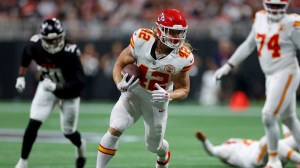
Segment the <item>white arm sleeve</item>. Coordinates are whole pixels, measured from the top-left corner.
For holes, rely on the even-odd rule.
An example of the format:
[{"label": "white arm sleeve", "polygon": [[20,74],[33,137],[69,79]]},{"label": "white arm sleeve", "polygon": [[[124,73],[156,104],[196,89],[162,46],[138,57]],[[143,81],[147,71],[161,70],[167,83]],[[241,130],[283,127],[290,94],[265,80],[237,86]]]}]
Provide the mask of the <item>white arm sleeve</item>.
[{"label": "white arm sleeve", "polygon": [[299,39],[300,35],[300,29],[299,28],[297,29],[293,29],[291,32],[291,39],[295,45],[296,45],[299,50],[300,48],[300,37]]},{"label": "white arm sleeve", "polygon": [[254,29],[252,26],[252,29],[245,41],[239,46],[228,61],[228,62],[234,66],[238,65],[245,59],[250,55],[255,48],[256,47],[255,36]]}]

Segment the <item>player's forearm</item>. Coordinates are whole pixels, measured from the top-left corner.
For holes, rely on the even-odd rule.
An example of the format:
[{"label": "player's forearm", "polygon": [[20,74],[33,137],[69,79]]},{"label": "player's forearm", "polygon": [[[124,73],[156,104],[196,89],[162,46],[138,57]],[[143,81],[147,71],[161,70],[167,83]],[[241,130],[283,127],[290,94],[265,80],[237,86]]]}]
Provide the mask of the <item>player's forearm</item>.
[{"label": "player's forearm", "polygon": [[21,76],[25,76],[26,73],[28,68],[26,67],[20,66],[19,69],[18,75]]},{"label": "player's forearm", "polygon": [[236,66],[238,65],[250,55],[255,48],[256,46],[255,40],[255,36],[253,31],[251,31],[246,40],[239,46],[231,57],[228,61],[228,62],[234,66]]},{"label": "player's forearm", "polygon": [[177,89],[170,93],[170,99],[175,100],[181,100],[187,98],[187,97],[189,93],[189,88],[181,88]]}]

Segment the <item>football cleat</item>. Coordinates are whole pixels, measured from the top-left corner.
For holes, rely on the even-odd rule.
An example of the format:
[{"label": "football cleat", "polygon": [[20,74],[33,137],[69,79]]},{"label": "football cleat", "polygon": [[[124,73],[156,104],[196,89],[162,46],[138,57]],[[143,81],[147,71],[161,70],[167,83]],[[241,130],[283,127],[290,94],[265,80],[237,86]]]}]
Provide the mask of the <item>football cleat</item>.
[{"label": "football cleat", "polygon": [[17,168],[27,168],[27,160],[22,159],[20,158],[16,166],[14,167]]},{"label": "football cleat", "polygon": [[86,158],[82,157],[80,157],[76,159],[76,168],[84,168],[85,162],[86,164]]},{"label": "football cleat", "polygon": [[86,162],[86,146],[87,148],[86,140],[82,139],[81,140],[82,144],[81,145],[79,148],[76,148],[76,157],[77,155],[76,164],[76,168],[83,168]]},{"label": "football cleat", "polygon": [[158,161],[158,159],[156,163],[156,168],[168,168],[169,164],[170,156],[171,156],[170,149],[167,154],[167,160],[163,162],[162,161]]}]

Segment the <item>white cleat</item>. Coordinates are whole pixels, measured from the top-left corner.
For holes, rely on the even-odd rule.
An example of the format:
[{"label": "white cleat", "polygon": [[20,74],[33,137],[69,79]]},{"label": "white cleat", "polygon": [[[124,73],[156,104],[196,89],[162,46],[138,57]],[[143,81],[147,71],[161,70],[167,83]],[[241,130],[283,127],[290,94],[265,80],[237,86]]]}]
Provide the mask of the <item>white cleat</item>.
[{"label": "white cleat", "polygon": [[18,162],[15,167],[16,168],[27,168],[27,160],[23,160],[25,159],[20,158]]}]

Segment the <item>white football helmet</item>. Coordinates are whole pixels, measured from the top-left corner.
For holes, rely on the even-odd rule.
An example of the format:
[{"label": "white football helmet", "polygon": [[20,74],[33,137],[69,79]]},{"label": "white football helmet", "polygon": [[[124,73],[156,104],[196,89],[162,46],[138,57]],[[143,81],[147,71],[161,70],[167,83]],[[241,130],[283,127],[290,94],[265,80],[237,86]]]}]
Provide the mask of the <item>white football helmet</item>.
[{"label": "white football helmet", "polygon": [[267,12],[268,14],[268,18],[274,21],[279,21],[286,13],[286,11],[289,5],[289,1],[291,0],[263,0],[263,4],[264,8]]}]

